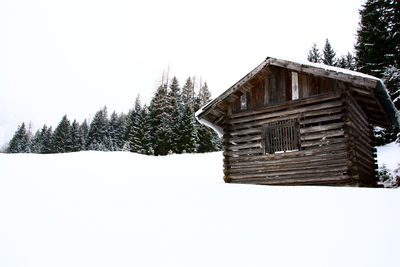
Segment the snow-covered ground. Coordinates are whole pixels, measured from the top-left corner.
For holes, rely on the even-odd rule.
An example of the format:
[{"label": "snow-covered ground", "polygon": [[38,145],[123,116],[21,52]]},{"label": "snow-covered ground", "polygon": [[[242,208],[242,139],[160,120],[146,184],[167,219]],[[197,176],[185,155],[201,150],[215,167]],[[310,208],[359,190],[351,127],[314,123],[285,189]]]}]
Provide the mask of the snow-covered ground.
[{"label": "snow-covered ground", "polygon": [[398,168],[400,167],[400,144],[398,143],[393,142],[384,146],[378,147],[377,148],[377,158],[379,166],[381,166],[385,164],[387,168],[393,171]]},{"label": "snow-covered ground", "polygon": [[67,154],[49,155],[17,154],[0,154],[0,267],[28,267],[151,266],[219,266],[308,266],[400,266],[400,215],[398,206],[400,202],[400,190],[381,189],[317,187],[282,187],[224,184],[222,178],[222,153],[191,155],[173,155],[165,157],[151,157],[122,152],[80,152]]}]

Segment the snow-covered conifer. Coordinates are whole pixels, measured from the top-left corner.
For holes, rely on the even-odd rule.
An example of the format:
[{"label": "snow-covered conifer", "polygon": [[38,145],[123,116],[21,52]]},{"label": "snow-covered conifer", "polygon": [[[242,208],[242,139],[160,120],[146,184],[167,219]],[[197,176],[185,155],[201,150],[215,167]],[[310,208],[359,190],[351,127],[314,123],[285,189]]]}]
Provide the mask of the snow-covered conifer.
[{"label": "snow-covered conifer", "polygon": [[52,127],[48,127],[45,125],[44,125],[41,130],[41,151],[39,151],[43,154],[46,154],[51,153],[53,149],[52,146],[52,140],[53,134]]},{"label": "snow-covered conifer", "polygon": [[41,134],[40,130],[37,130],[35,134],[33,136],[30,143],[30,149],[31,153],[41,153],[41,145],[42,141],[41,138]]},{"label": "snow-covered conifer", "polygon": [[[220,139],[216,133],[210,128],[203,125],[196,121],[195,123],[197,135],[197,141],[198,143],[197,148],[197,152],[202,153],[206,152],[210,152],[220,150]],[[211,98],[211,95],[206,82],[200,89],[198,94],[196,97],[195,105],[195,109],[197,110],[209,102]]]},{"label": "snow-covered conifer", "polygon": [[327,64],[325,65],[335,66],[336,64],[336,54],[331,46],[331,45],[328,39],[326,39],[325,45],[323,50],[322,53],[322,63]]},{"label": "snow-covered conifer", "polygon": [[71,152],[72,150],[71,129],[70,122],[67,117],[65,114],[55,130],[51,140],[52,145],[53,153],[62,153]]},{"label": "snow-covered conifer", "polygon": [[170,142],[171,130],[170,125],[171,117],[168,111],[168,89],[166,85],[160,85],[157,89],[155,94],[150,103],[149,110],[151,120],[150,124],[151,126],[152,134],[151,138],[155,156],[156,155],[167,155],[170,150]]},{"label": "snow-covered conifer", "polygon": [[131,152],[139,153],[139,151],[141,148],[139,143],[135,137],[136,137],[136,132],[138,129],[138,117],[142,109],[141,104],[140,96],[138,95],[135,100],[135,102],[134,109],[129,112],[128,121],[128,125],[127,130],[128,128],[127,135],[127,144],[129,144],[129,148]]},{"label": "snow-covered conifer", "polygon": [[182,100],[184,107],[189,106],[193,111],[194,107],[194,99],[195,97],[194,84],[191,78],[189,77],[186,81],[182,89]]},{"label": "snow-covered conifer", "polygon": [[151,145],[151,142],[149,130],[149,124],[148,109],[146,105],[139,109],[135,109],[137,113],[133,129],[131,136],[130,151],[142,154],[148,154],[146,155],[152,154],[150,149]]},{"label": "snow-covered conifer", "polygon": [[81,138],[81,149],[79,150],[85,150],[86,148],[87,139],[89,130],[89,126],[87,120],[85,119],[79,127],[79,134]]},{"label": "snow-covered conifer", "polygon": [[114,111],[111,116],[110,119],[109,125],[110,143],[110,149],[113,151],[121,151],[124,144],[123,136],[124,138],[124,126],[125,122],[124,121],[125,119],[123,115],[119,115]]},{"label": "snow-covered conifer", "polygon": [[382,78],[385,68],[392,66],[399,68],[400,60],[400,5],[398,0],[367,0],[360,12],[361,17],[360,26],[357,32],[357,36],[356,51],[358,67],[361,72],[373,75]]},{"label": "snow-covered conifer", "polygon": [[107,109],[108,108],[104,107],[98,111],[95,115],[90,125],[86,145],[87,150],[98,150],[105,151],[110,150],[109,127],[109,123],[107,113]]},{"label": "snow-covered conifer", "polygon": [[[357,59],[357,66],[358,70],[364,73],[372,75],[383,79],[391,97],[397,108],[399,108],[398,99],[398,86],[395,85],[398,78],[398,71],[400,68],[400,8],[399,1],[395,0],[367,0],[360,12],[361,19],[359,28],[357,32],[357,41],[355,47]],[[394,129],[374,131],[376,145],[382,145],[393,141],[398,133],[398,129]]]},{"label": "snow-covered conifer", "polygon": [[15,132],[13,137],[10,141],[6,152],[9,153],[30,153],[30,136],[25,126],[25,123],[23,123],[19,126],[17,131]]},{"label": "snow-covered conifer", "polygon": [[174,76],[170,84],[170,89],[168,93],[168,102],[169,100],[168,108],[168,112],[171,116],[170,125],[171,130],[170,141],[170,150],[174,153],[179,153],[183,152],[179,148],[179,141],[181,133],[180,129],[180,125],[183,113],[182,101],[181,90],[179,86],[178,80]]},{"label": "snow-covered conifer", "polygon": [[197,132],[195,126],[195,120],[192,108],[191,109],[190,105],[185,105],[183,109],[183,112],[182,117],[180,121],[180,132],[178,142],[178,150],[182,153],[193,153],[197,151],[198,143],[198,139]]},{"label": "snow-covered conifer", "polygon": [[356,62],[354,56],[350,53],[346,54],[348,55],[343,56],[337,60],[337,65],[338,67],[347,69],[351,70],[355,70],[356,68]]},{"label": "snow-covered conifer", "polygon": [[322,62],[321,55],[318,48],[317,49],[316,43],[313,43],[313,45],[309,52],[307,56],[307,60],[311,62],[318,63]]},{"label": "snow-covered conifer", "polygon": [[70,127],[71,139],[72,144],[71,149],[72,153],[73,152],[81,151],[82,149],[83,144],[82,143],[83,139],[81,135],[80,127],[79,123],[75,120],[74,120]]}]

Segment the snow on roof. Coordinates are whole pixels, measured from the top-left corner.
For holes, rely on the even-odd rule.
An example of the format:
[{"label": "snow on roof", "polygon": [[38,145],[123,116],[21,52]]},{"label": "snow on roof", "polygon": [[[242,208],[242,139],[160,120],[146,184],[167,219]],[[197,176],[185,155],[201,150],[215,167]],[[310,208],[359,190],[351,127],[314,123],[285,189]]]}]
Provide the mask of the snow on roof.
[{"label": "snow on roof", "polygon": [[304,60],[284,58],[280,57],[279,59],[277,58],[271,57],[267,57],[267,59],[265,60],[272,59],[283,61],[291,62],[295,64],[313,67],[316,68],[323,69],[329,71],[340,73],[353,76],[356,77],[364,78],[378,81],[382,81],[378,78],[370,75],[355,71],[341,68],[327,65],[321,63],[317,63],[311,62]]}]

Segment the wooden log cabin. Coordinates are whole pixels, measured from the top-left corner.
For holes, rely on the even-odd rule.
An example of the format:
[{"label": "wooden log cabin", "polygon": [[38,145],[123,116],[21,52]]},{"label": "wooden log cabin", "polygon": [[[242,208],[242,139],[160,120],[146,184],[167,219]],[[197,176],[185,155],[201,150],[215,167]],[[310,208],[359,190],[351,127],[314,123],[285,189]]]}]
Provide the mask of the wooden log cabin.
[{"label": "wooden log cabin", "polygon": [[376,150],[373,145],[372,132],[373,126],[388,127],[399,127],[399,116],[381,80],[361,73],[314,63],[301,63],[269,57],[253,70],[222,94],[196,112],[197,119],[202,123],[212,128],[223,136],[224,180],[229,183],[244,183],[274,185],[318,185],[367,186],[372,187],[377,185],[377,171]]}]

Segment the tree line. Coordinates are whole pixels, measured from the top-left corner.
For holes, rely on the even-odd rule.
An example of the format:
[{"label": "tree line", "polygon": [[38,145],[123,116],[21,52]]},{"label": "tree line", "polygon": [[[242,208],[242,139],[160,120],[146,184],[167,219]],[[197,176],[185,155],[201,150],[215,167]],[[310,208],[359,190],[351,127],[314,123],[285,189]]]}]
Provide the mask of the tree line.
[{"label": "tree line", "polygon": [[86,150],[109,151],[129,151],[149,155],[165,155],[173,153],[199,153],[217,151],[221,149],[221,141],[217,134],[210,129],[198,123],[195,118],[195,111],[210,101],[211,94],[206,83],[200,83],[198,90],[195,90],[195,78],[188,78],[181,89],[177,78],[173,77],[170,81],[168,78],[163,79],[154,94],[149,105],[142,105],[139,95],[135,100],[134,107],[126,114],[113,112],[109,117],[106,106],[97,111],[90,123],[86,120],[80,123],[75,120],[71,123],[66,114],[55,129],[45,125],[33,135],[30,128],[24,122],[20,125],[6,148],[6,153],[59,153],[74,152]]},{"label": "tree line", "polygon": [[[359,27],[357,31],[357,40],[354,47],[355,54],[349,53],[338,58],[328,39],[327,38],[322,53],[314,43],[308,53],[307,58],[310,62],[321,63],[328,65],[354,70],[380,78],[384,83],[393,102],[398,111],[400,108],[400,4],[399,0],[367,0],[360,10],[360,18]],[[374,132],[375,140],[375,145],[380,146],[395,141],[400,141],[399,128],[394,128],[386,130],[379,128],[375,128]]]}]

